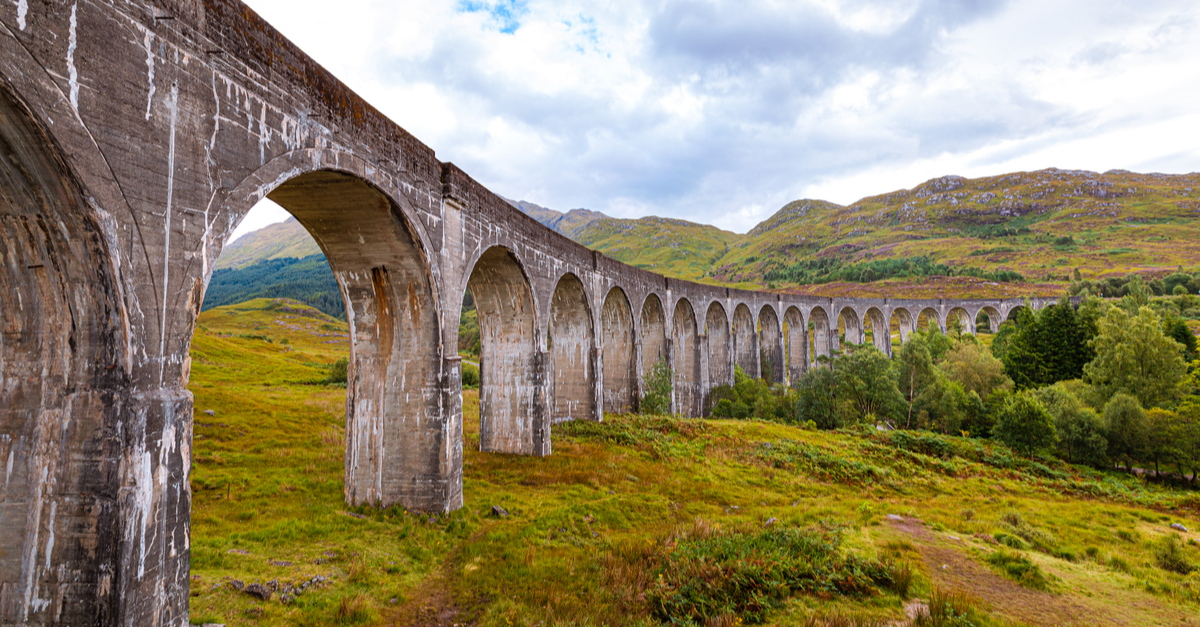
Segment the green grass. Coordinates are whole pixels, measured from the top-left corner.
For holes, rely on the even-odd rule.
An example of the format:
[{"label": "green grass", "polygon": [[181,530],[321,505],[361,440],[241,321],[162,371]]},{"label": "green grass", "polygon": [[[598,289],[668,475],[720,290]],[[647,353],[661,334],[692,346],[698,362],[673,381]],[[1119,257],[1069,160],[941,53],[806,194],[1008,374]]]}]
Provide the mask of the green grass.
[{"label": "green grass", "polygon": [[[344,324],[291,302],[257,301],[202,313],[193,346],[191,386],[196,406],[193,448],[192,616],[230,625],[405,625],[413,617],[444,613],[462,625],[653,625],[665,615],[685,625],[691,610],[753,614],[771,625],[805,625],[811,616],[838,613],[891,621],[902,616],[907,595],[927,599],[935,588],[969,587],[989,621],[1058,624],[1078,608],[1118,625],[1176,624],[1200,611],[1200,579],[1159,565],[1200,562],[1200,548],[1190,543],[1200,522],[1197,494],[1055,462],[1023,460],[993,442],[924,434],[817,431],[758,421],[689,420],[652,416],[606,416],[606,422],[555,425],[552,457],[538,458],[479,453],[477,392],[464,391],[464,509],[443,516],[345,507],[342,490],[345,387],[318,384],[347,349]],[[329,579],[285,606],[277,594],[264,603],[232,590],[229,581],[295,584],[318,575]],[[1002,551],[1026,560],[1052,582],[1051,595],[1012,584],[987,557]],[[991,542],[1004,534],[1022,540],[1029,549],[1001,548]],[[1180,521],[1194,532],[1187,536],[1167,528]],[[906,567],[910,574],[903,593],[895,584]],[[490,515],[493,504],[508,509],[507,519]],[[1171,533],[1181,540],[1162,561]],[[686,588],[697,581],[714,584],[705,589]]]}]

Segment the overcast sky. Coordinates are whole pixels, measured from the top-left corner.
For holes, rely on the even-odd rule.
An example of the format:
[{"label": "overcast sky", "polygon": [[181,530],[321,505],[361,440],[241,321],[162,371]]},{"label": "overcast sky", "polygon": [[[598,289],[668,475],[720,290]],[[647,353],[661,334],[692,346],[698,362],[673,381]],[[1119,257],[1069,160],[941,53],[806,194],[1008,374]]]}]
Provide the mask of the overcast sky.
[{"label": "overcast sky", "polygon": [[[584,207],[619,217],[673,216],[744,232],[793,199],[817,198],[846,203],[950,173],[973,177],[1049,167],[1182,173],[1200,170],[1200,5],[1192,0],[713,0],[337,0],[246,0],[269,22],[389,117],[496,193],[561,210]],[[241,232],[287,214],[256,211]]]}]

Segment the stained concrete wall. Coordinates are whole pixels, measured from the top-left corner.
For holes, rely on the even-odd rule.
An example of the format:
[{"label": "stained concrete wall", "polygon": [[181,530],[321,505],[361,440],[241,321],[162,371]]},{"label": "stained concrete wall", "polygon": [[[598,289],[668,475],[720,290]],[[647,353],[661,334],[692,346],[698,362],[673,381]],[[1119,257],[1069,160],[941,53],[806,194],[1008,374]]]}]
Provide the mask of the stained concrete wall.
[{"label": "stained concrete wall", "polygon": [[[1005,320],[1022,300],[833,299],[736,290],[670,279],[616,262],[566,239],[520,212],[374,109],[237,0],[70,0],[58,3],[25,2],[0,4],[0,179],[6,191],[0,213],[0,461],[5,469],[0,531],[0,622],[39,625],[184,625],[187,621],[192,403],[188,386],[190,341],[213,265],[231,233],[253,205],[268,195],[288,207],[324,249],[346,302],[352,338],[351,382],[347,394],[346,501],[442,512],[462,506],[461,363],[455,352],[462,296],[469,287],[479,308],[481,337],[481,449],[523,454],[550,455],[552,418],[598,418],[611,390],[614,405],[634,402],[646,371],[661,355],[676,371],[675,409],[695,417],[725,364],[700,325],[715,302],[726,312],[745,310],[739,349],[751,374],[757,374],[759,317],[766,306],[775,319],[792,307],[815,326],[809,355],[829,353],[831,312],[934,312],[944,321],[955,306],[973,316],[988,306]],[[614,321],[605,331],[605,297],[619,287],[630,303],[631,333]],[[623,384],[621,360],[631,354],[634,373]],[[566,276],[573,277],[569,293],[557,290]]]},{"label": "stained concrete wall", "polygon": [[735,364],[741,368],[744,373],[756,379],[759,375],[759,365],[758,336],[755,319],[749,307],[744,303],[739,303],[734,310],[732,332],[735,360]]},{"label": "stained concrete wall", "polygon": [[601,338],[603,369],[603,411],[611,413],[626,413],[635,409],[636,391],[636,339],[632,309],[629,300],[621,288],[612,288],[605,299],[602,314]]},{"label": "stained concrete wall", "polygon": [[707,344],[709,371],[709,382],[711,388],[719,385],[732,385],[733,379],[730,323],[723,306],[720,302],[712,302],[707,311],[705,323],[705,334],[707,338]]},{"label": "stained concrete wall", "polygon": [[761,308],[758,319],[758,340],[760,348],[760,367],[761,375],[764,379],[768,377],[766,365],[761,363],[761,359],[765,356],[771,368],[769,382],[773,383],[784,382],[786,375],[786,366],[784,358],[784,347],[781,323],[772,306],[768,305]]}]

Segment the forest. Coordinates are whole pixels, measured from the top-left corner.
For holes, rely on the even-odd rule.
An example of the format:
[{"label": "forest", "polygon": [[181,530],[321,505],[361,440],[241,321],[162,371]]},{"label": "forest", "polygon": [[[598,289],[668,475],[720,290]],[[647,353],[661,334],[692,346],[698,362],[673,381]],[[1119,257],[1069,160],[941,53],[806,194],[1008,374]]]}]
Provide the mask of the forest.
[{"label": "forest", "polygon": [[240,269],[216,269],[205,294],[202,312],[217,307],[239,303],[258,298],[290,298],[304,303],[340,320],[345,320],[346,314],[338,284],[324,256],[319,254],[300,258],[266,259]]}]

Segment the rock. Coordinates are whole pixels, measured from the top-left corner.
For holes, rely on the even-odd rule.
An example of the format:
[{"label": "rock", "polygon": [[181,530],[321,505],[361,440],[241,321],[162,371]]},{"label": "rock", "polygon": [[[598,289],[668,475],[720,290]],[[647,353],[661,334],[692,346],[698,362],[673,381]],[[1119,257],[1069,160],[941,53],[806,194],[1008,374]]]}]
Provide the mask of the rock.
[{"label": "rock", "polygon": [[960,538],[956,536],[952,535],[948,535],[947,537],[952,540],[956,541],[960,541]]},{"label": "rock", "polygon": [[437,516],[429,516],[427,520],[427,524],[436,524],[439,520]]},{"label": "rock", "polygon": [[225,627],[225,624],[213,623],[205,623],[200,627]]},{"label": "rock", "polygon": [[590,514],[588,514],[583,517],[583,522],[587,523],[585,524],[590,524],[596,522],[596,518]]},{"label": "rock", "polygon": [[280,596],[280,602],[285,605],[290,605],[293,601],[293,597],[285,593]]},{"label": "rock", "polygon": [[1171,529],[1184,533],[1188,533],[1188,529],[1183,525],[1179,523],[1172,523],[1170,526]]},{"label": "rock", "polygon": [[242,591],[245,587],[244,581],[237,580],[233,580],[228,583],[234,590],[238,591]]},{"label": "rock", "polygon": [[897,522],[903,522],[904,520],[902,517],[894,514],[889,514],[885,517],[888,521]]},{"label": "rock", "polygon": [[258,583],[253,583],[246,586],[243,591],[245,593],[258,598],[264,601],[269,601],[272,595],[272,591],[268,587]]},{"label": "rock", "polygon": [[389,604],[394,605],[398,603],[398,598],[394,597],[390,599],[389,600]]},{"label": "rock", "polygon": [[288,567],[292,566],[292,562],[286,561],[269,560],[269,564],[273,566],[282,567]]},{"label": "rock", "polygon": [[509,516],[509,512],[504,508],[498,505],[493,505],[491,511],[492,515],[500,517],[505,518]]},{"label": "rock", "polygon": [[274,579],[265,584],[267,588],[271,590],[272,592],[276,592],[280,589],[280,585],[278,581]]},{"label": "rock", "polygon": [[204,411],[204,414],[208,416],[215,416],[215,411],[210,409]]},{"label": "rock", "polygon": [[984,533],[975,533],[974,537],[985,542],[989,544],[996,545],[999,543],[992,535]]},{"label": "rock", "polygon": [[244,555],[250,555],[249,551],[242,549],[232,549],[226,552],[229,554]]},{"label": "rock", "polygon": [[764,524],[764,526],[770,526],[776,523],[777,519],[773,517],[770,517]]}]

